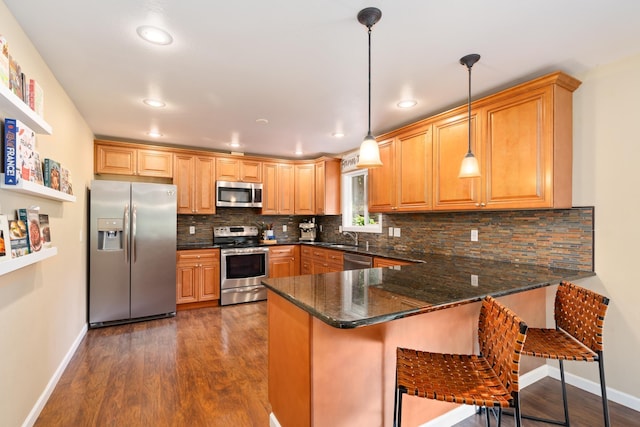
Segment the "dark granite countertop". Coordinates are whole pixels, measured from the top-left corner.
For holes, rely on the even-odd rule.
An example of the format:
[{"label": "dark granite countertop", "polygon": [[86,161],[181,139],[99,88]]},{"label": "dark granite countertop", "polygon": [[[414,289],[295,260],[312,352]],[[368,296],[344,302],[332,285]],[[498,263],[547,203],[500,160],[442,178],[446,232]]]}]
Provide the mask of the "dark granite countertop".
[{"label": "dark granite countertop", "polygon": [[[562,269],[522,264],[517,264],[472,258],[425,254],[421,254],[419,259],[422,263],[394,269],[378,268],[263,280],[263,284],[272,291],[331,326],[338,328],[352,328],[370,325],[481,300],[485,295],[500,296],[557,284],[562,280],[575,280],[595,275],[595,272]],[[472,285],[472,275],[477,276],[477,286]]]}]

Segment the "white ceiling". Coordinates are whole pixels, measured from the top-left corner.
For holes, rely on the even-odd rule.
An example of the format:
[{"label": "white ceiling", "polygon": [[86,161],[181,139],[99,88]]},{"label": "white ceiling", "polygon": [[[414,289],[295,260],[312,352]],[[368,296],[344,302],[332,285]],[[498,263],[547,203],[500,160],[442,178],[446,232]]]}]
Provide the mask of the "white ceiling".
[{"label": "white ceiling", "polygon": [[[197,0],[4,0],[97,136],[293,158],[298,148],[306,159],[323,153],[338,154],[358,147],[367,131],[367,29],[355,19],[359,10],[372,5],[381,9],[382,18],[372,32],[372,131],[375,135],[466,102],[468,74],[458,58],[470,53],[479,53],[483,58],[473,67],[473,98],[558,69],[576,75],[597,66],[640,52],[640,0],[393,0],[270,0],[207,1]],[[136,36],[137,26],[154,25],[171,32],[174,43],[167,46],[151,45]],[[168,104],[162,109],[151,109],[140,102],[145,98],[161,98]],[[395,105],[401,98],[416,98],[418,106],[400,111]],[[155,128],[164,136],[154,140],[145,133]],[[342,140],[330,136],[337,129],[346,133]],[[235,138],[242,147],[233,149],[227,145]],[[269,124],[255,122],[265,117]]]}]

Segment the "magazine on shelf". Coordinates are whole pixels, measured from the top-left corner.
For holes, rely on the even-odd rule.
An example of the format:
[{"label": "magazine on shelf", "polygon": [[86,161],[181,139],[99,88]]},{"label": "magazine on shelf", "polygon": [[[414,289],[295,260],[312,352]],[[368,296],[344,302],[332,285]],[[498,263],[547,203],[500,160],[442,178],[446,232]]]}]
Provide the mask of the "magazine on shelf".
[{"label": "magazine on shelf", "polygon": [[43,117],[44,101],[44,92],[42,88],[35,79],[29,79],[29,91],[28,89],[29,96],[28,101],[29,107],[37,113],[41,117]]},{"label": "magazine on shelf", "polygon": [[69,170],[61,166],[60,169],[61,174],[60,185],[60,191],[66,194],[72,195],[73,193],[71,179]]},{"label": "magazine on shelf", "polygon": [[6,38],[0,35],[0,84],[6,87],[10,87],[9,64],[8,44]]},{"label": "magazine on shelf", "polygon": [[27,241],[27,248],[28,252],[26,253],[30,253],[29,237],[29,228],[28,224],[29,224],[28,218],[27,209],[23,208],[16,210],[16,215],[17,219],[21,221],[24,225],[25,229],[24,233],[26,237]]},{"label": "magazine on shelf", "polygon": [[9,71],[10,87],[11,91],[23,101],[24,101],[23,94],[21,71],[21,67],[13,57],[9,54]]},{"label": "magazine on shelf", "polygon": [[27,221],[28,234],[30,249],[31,253],[40,251],[43,247],[43,243],[41,235],[40,222],[39,218],[40,214],[39,209],[31,208],[27,210],[27,215],[28,223]]},{"label": "magazine on shelf", "polygon": [[60,189],[60,164],[56,161],[45,157],[44,162],[44,182],[45,186],[46,186],[59,191]]},{"label": "magazine on shelf", "polygon": [[48,248],[51,247],[51,235],[48,214],[39,214],[40,232],[44,248]]},{"label": "magazine on shelf", "polygon": [[29,254],[29,248],[27,234],[27,229],[26,225],[23,220],[15,219],[9,219],[9,232],[12,258],[15,258]]},{"label": "magazine on shelf", "polygon": [[38,152],[34,151],[32,157],[30,164],[31,168],[30,181],[36,183],[40,185],[44,185],[43,168],[42,161],[40,160],[40,156]]},{"label": "magazine on shelf", "polygon": [[11,259],[11,244],[9,230],[9,221],[6,215],[0,215],[0,262]]}]

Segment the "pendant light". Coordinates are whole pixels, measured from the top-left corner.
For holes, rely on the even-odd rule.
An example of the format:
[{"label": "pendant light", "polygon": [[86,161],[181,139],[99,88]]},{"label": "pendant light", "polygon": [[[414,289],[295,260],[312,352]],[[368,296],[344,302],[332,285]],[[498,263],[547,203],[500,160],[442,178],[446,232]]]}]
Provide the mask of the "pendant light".
[{"label": "pendant light", "polygon": [[480,55],[476,54],[470,54],[461,58],[459,62],[467,67],[468,71],[468,81],[469,79],[468,87],[469,91],[468,96],[468,151],[463,159],[458,177],[461,178],[471,178],[480,177],[480,170],[477,158],[474,155],[471,149],[471,133],[472,129],[471,114],[471,67],[480,59]]},{"label": "pendant light", "polygon": [[383,166],[380,158],[379,147],[375,139],[371,133],[371,30],[372,26],[380,20],[382,14],[378,8],[370,7],[362,10],[358,13],[357,18],[359,22],[368,28],[368,44],[369,48],[368,77],[368,132],[360,147],[359,158],[356,168],[370,168]]}]

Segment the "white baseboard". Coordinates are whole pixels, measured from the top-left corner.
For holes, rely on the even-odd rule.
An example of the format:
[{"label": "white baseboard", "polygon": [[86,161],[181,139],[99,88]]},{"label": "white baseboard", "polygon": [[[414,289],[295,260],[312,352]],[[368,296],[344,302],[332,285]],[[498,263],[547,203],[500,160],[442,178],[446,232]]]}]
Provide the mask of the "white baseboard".
[{"label": "white baseboard", "polygon": [[[628,394],[611,388],[607,386],[607,399],[626,407],[640,412],[640,398]],[[591,381],[567,372],[565,364],[565,379],[566,383],[595,395],[601,396],[600,387],[599,382]],[[558,367],[547,365],[549,370],[549,376],[560,381],[560,371]],[[597,363],[592,363],[592,364],[597,371]]]},{"label": "white baseboard", "polygon": [[35,423],[40,413],[51,395],[63,373],[88,330],[88,325],[85,323],[80,332],[69,349],[48,383],[44,390],[38,399],[36,403],[23,423],[21,427],[32,427]]}]

